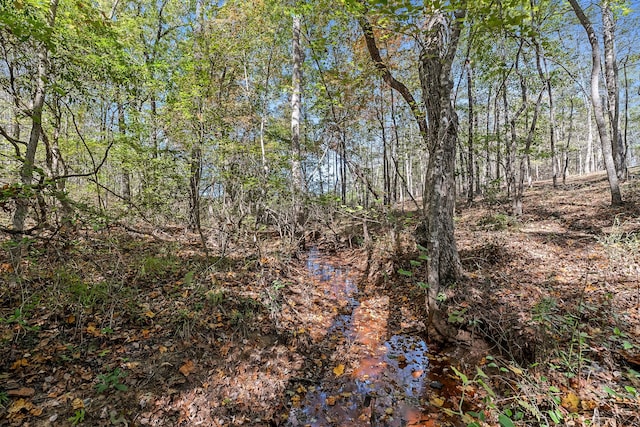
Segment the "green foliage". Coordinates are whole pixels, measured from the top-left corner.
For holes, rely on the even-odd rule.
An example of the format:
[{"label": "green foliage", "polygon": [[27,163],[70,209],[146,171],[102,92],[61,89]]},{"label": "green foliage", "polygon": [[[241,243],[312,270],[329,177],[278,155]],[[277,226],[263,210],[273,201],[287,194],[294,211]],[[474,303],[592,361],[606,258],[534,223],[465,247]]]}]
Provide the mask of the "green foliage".
[{"label": "green foliage", "polygon": [[180,270],[181,259],[173,255],[169,254],[165,256],[150,255],[145,257],[141,260],[139,271],[139,277],[147,279],[158,279],[172,276]]},{"label": "green foliage", "polygon": [[83,408],[78,408],[80,409],[76,409],[73,415],[74,416],[69,417],[68,420],[73,426],[80,424],[84,421],[86,413],[85,409]]},{"label": "green foliage", "polygon": [[499,231],[507,229],[518,224],[517,219],[509,215],[501,213],[495,213],[497,214],[483,216],[478,222],[478,226],[484,229],[495,231]]},{"label": "green foliage", "polygon": [[7,408],[6,407],[10,401],[10,399],[6,391],[0,391],[0,407],[5,408]]},{"label": "green foliage", "polygon": [[126,372],[121,371],[118,367],[113,370],[104,374],[99,374],[97,377],[98,382],[95,386],[97,392],[102,393],[108,390],[127,391],[128,387],[124,384],[121,383],[121,380],[127,376]]}]

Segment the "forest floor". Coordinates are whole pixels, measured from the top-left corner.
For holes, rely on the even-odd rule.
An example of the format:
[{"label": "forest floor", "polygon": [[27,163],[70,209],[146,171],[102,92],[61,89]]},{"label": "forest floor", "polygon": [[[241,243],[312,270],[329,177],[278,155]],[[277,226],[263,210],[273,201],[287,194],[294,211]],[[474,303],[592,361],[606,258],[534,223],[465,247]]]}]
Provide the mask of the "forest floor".
[{"label": "forest floor", "polygon": [[370,217],[371,228],[335,226],[331,232],[323,230],[308,251],[291,254],[281,251],[273,235],[264,238],[261,245],[234,243],[225,256],[204,257],[197,237],[177,229],[145,235],[119,229],[80,232],[36,242],[16,272],[4,254],[0,256],[0,425],[23,426],[195,426],[351,426],[512,426],[564,425],[581,426],[640,426],[640,181],[625,182],[622,192],[628,201],[622,208],[609,208],[606,177],[601,174],[573,179],[553,190],[551,183],[537,183],[526,193],[522,218],[511,218],[508,203],[484,199],[471,207],[459,206],[456,219],[457,240],[466,277],[441,296],[451,322],[461,327],[458,338],[444,347],[430,342],[425,325],[422,254],[410,237],[416,212],[396,212],[388,222]]}]

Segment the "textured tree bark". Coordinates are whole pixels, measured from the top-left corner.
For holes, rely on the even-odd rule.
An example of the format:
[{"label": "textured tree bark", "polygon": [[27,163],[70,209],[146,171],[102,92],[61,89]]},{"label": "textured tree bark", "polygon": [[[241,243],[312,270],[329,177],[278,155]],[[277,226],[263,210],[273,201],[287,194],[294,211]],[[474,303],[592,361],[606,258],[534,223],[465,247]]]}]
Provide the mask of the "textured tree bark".
[{"label": "textured tree bark", "polygon": [[612,152],[617,174],[619,179],[626,179],[627,174],[626,157],[626,150],[620,127],[620,97],[618,72],[618,68],[615,51],[615,22],[610,0],[604,0],[602,10],[605,77],[605,82],[607,90],[607,101],[610,125],[611,124]]},{"label": "textured tree bark", "polygon": [[295,238],[298,228],[302,222],[302,211],[301,196],[304,190],[304,181],[302,173],[301,164],[300,130],[301,108],[301,92],[303,54],[300,46],[301,34],[301,21],[299,15],[293,17],[292,55],[293,67],[292,77],[291,118],[291,131],[292,151],[291,160],[293,192],[293,210],[292,227],[293,229],[292,238]]},{"label": "textured tree bark", "polygon": [[451,68],[458,44],[462,22],[465,16],[463,11],[456,12],[453,17],[437,10],[427,10],[419,62],[419,76],[426,113],[422,110],[407,87],[401,82],[395,79],[380,55],[371,24],[363,15],[359,20],[370,55],[383,80],[401,95],[407,103],[416,121],[422,137],[428,148],[429,157],[425,179],[425,189],[422,220],[417,230],[416,241],[428,249],[427,276],[428,289],[426,300],[430,325],[445,338],[452,338],[457,330],[449,324],[437,305],[443,286],[460,278],[462,271],[454,235],[455,181],[455,158],[458,139],[458,118],[452,104],[452,87]]},{"label": "textured tree bark", "polygon": [[458,138],[458,118],[452,104],[452,97],[453,82],[451,76],[451,69],[460,34],[461,21],[464,16],[463,12],[457,13],[454,22],[450,22],[449,18],[439,11],[433,11],[428,18],[425,30],[425,37],[419,63],[419,76],[429,125],[427,143],[429,154],[425,184],[424,214],[418,238],[420,243],[428,249],[428,288],[427,303],[430,322],[438,332],[446,337],[453,335],[453,329],[440,312],[438,305],[439,295],[443,286],[454,281],[460,277],[462,271],[454,235],[454,225],[453,220],[456,196],[455,185],[455,157]]},{"label": "textured tree bark", "polygon": [[599,91],[599,80],[601,72],[600,57],[600,45],[596,34],[591,23],[579,4],[576,0],[569,0],[570,3],[577,17],[587,34],[592,50],[591,92],[591,101],[593,108],[601,144],[603,157],[609,181],[611,196],[611,205],[616,206],[621,205],[623,202],[612,151],[612,145],[605,119],[604,110]]},{"label": "textured tree bark", "polygon": [[[33,174],[35,166],[35,157],[42,132],[42,125],[43,109],[45,101],[49,70],[49,59],[48,50],[44,43],[40,43],[37,55],[38,59],[37,64],[37,76],[36,85],[31,112],[31,120],[32,124],[23,163],[20,172],[21,184],[27,189],[33,182]],[[13,230],[17,232],[15,235],[18,240],[17,244],[11,254],[13,259],[14,263],[18,263],[21,256],[23,246],[20,241],[29,208],[29,201],[26,196],[20,197],[16,200],[16,207],[12,219],[12,224]],[[55,21],[58,5],[58,0],[50,0],[47,22],[47,26],[53,28]]]}]

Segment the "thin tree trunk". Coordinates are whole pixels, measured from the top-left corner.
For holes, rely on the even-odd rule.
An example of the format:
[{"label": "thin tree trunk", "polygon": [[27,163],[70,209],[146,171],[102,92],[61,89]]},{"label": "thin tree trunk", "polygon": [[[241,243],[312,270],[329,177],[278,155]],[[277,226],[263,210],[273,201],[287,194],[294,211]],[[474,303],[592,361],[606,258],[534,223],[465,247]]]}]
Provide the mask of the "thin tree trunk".
[{"label": "thin tree trunk", "polygon": [[564,164],[562,172],[562,180],[564,185],[566,182],[567,174],[569,163],[569,152],[571,139],[573,131],[573,120],[574,106],[573,99],[571,99],[570,102],[569,127],[566,144],[564,152]]},{"label": "thin tree trunk", "polygon": [[[35,165],[35,158],[42,131],[42,127],[43,109],[45,101],[48,80],[49,66],[48,50],[45,44],[41,43],[38,49],[38,53],[36,85],[31,111],[31,128],[23,163],[20,172],[20,176],[21,184],[25,187],[31,186],[33,182],[33,176]],[[27,197],[19,197],[16,201],[16,208],[13,215],[12,222],[13,230],[17,232],[15,235],[19,244],[21,239],[29,207],[29,201]],[[47,27],[53,28],[55,21],[58,5],[58,0],[50,0],[49,9],[47,19]],[[12,253],[14,263],[19,263],[23,247],[20,243]]]},{"label": "thin tree trunk", "polygon": [[[128,167],[123,161],[122,170],[122,195],[125,200],[130,201],[131,197],[130,172]],[[126,127],[124,109],[122,102],[119,99],[117,104],[118,122],[118,131],[122,139],[126,137]]]},{"label": "thin tree trunk", "polygon": [[600,48],[598,39],[592,25],[579,4],[576,0],[568,0],[572,7],[581,24],[587,33],[592,50],[591,92],[591,98],[602,149],[603,158],[608,177],[611,194],[611,205],[616,206],[623,204],[616,168],[612,152],[612,144],[606,124],[603,105],[599,92],[599,82],[601,70],[600,63]]},{"label": "thin tree trunk", "polygon": [[626,178],[627,173],[626,162],[626,152],[620,129],[620,101],[618,77],[618,68],[615,51],[615,21],[610,0],[604,0],[602,10],[605,80],[607,92],[607,101],[611,133],[612,152],[618,178],[622,180]]},{"label": "thin tree trunk", "polygon": [[474,128],[474,108],[473,83],[471,63],[469,59],[467,59],[465,64],[467,73],[467,87],[469,108],[468,127],[468,142],[467,177],[468,181],[467,196],[467,203],[472,205],[474,197]]}]

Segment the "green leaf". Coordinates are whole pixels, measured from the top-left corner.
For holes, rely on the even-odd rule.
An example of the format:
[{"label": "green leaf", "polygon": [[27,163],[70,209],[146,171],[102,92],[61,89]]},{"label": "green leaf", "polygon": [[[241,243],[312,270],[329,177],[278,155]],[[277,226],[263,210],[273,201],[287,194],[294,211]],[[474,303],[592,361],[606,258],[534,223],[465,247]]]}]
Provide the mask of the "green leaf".
[{"label": "green leaf", "polygon": [[550,417],[554,422],[554,423],[559,424],[562,420],[563,418],[561,413],[557,410],[550,410],[549,409],[548,414]]},{"label": "green leaf", "polygon": [[515,425],[511,419],[507,416],[504,414],[500,414],[498,418],[499,424],[503,427],[515,427]]},{"label": "green leaf", "polygon": [[614,397],[621,397],[619,393],[618,393],[614,390],[607,386],[605,386],[604,385],[603,390],[611,396]]},{"label": "green leaf", "polygon": [[451,369],[454,371],[455,375],[459,377],[463,383],[463,385],[467,385],[469,382],[468,378],[465,374],[461,372],[453,366],[451,366]]},{"label": "green leaf", "polygon": [[402,275],[403,276],[410,277],[414,274],[410,271],[402,269],[398,269],[398,274]]},{"label": "green leaf", "polygon": [[488,377],[482,370],[480,367],[477,367],[477,375],[480,377],[487,379]]},{"label": "green leaf", "polygon": [[422,289],[429,289],[430,287],[427,283],[420,281],[421,282],[417,282],[417,285]]},{"label": "green leaf", "polygon": [[496,397],[495,393],[488,384],[485,383],[482,379],[478,379],[477,381],[487,392],[490,396],[495,398]]}]

